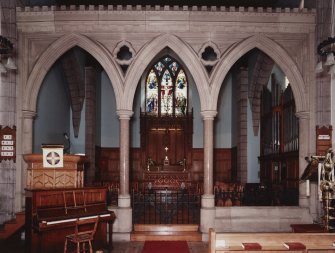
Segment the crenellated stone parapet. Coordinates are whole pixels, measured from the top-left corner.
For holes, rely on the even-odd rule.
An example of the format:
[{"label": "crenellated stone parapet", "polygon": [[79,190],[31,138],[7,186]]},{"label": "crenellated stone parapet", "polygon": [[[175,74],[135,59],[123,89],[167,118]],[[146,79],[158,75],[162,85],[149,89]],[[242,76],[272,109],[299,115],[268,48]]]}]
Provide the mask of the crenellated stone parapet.
[{"label": "crenellated stone parapet", "polygon": [[[16,11],[17,17],[18,30],[24,32],[102,32],[111,30],[116,31],[151,31],[162,32],[166,31],[187,32],[214,32],[218,31],[227,32],[237,31],[246,32],[281,32],[300,33],[309,32],[314,29],[315,19],[315,9],[283,8],[242,7],[192,6],[172,6],[148,5],[144,6],[140,5],[86,5],[62,5],[60,6],[51,6],[17,7]],[[168,26],[165,22],[169,22]]]},{"label": "crenellated stone parapet", "polygon": [[291,14],[302,13],[306,14],[311,13],[316,13],[315,9],[309,9],[305,8],[301,9],[297,8],[273,8],[269,7],[265,8],[261,7],[251,7],[219,6],[221,7],[213,6],[191,6],[185,5],[181,6],[177,5],[172,6],[166,5],[63,5],[57,6],[51,5],[53,6],[33,6],[17,7],[17,12],[37,12],[60,11],[190,11],[197,12],[195,11],[219,12],[224,13],[228,12],[251,13],[289,13]]}]

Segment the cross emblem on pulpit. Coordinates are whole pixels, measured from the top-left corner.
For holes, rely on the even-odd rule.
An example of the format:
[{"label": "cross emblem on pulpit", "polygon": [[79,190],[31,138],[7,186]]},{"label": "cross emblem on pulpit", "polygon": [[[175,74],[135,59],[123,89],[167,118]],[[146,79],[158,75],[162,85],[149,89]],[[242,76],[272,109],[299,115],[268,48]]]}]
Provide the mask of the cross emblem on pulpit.
[{"label": "cross emblem on pulpit", "polygon": [[59,163],[60,161],[60,155],[56,152],[51,152],[47,154],[46,158],[47,162],[51,165],[55,165]]}]

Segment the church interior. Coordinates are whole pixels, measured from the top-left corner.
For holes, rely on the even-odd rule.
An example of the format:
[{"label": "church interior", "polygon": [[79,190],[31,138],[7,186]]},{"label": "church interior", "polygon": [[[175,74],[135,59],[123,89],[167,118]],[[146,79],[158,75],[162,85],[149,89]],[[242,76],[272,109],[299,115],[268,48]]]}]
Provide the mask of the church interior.
[{"label": "church interior", "polygon": [[[1,0],[0,7],[0,245],[19,245],[19,250],[9,248],[7,252],[87,252],[125,252],[151,253],[150,247],[166,248],[170,253],[187,241],[185,250],[180,253],[251,251],[278,252],[289,250],[296,252],[334,252],[335,208],[334,198],[335,182],[332,127],[335,123],[335,63],[335,0],[210,0],[206,1],[106,0]],[[173,249],[165,242],[176,242]],[[148,244],[156,241],[156,247]]]}]

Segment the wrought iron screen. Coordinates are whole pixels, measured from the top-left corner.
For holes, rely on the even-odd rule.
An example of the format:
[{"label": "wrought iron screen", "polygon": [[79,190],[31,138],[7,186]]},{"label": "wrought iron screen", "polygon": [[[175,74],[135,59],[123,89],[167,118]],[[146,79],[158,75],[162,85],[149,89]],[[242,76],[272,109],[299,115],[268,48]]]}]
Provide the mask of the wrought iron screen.
[{"label": "wrought iron screen", "polygon": [[200,215],[201,195],[198,193],[190,193],[186,191],[173,191],[165,190],[161,191],[149,190],[145,192],[133,192],[132,196],[133,220],[133,224],[198,224],[200,221]]}]

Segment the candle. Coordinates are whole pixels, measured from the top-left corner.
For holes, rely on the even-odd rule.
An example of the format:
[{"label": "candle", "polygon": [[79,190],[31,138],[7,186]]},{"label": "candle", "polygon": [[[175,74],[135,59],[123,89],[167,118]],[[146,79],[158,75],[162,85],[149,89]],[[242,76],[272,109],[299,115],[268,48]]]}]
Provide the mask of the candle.
[{"label": "candle", "polygon": [[308,180],[306,180],[306,196],[309,197],[310,195],[310,181]]}]

